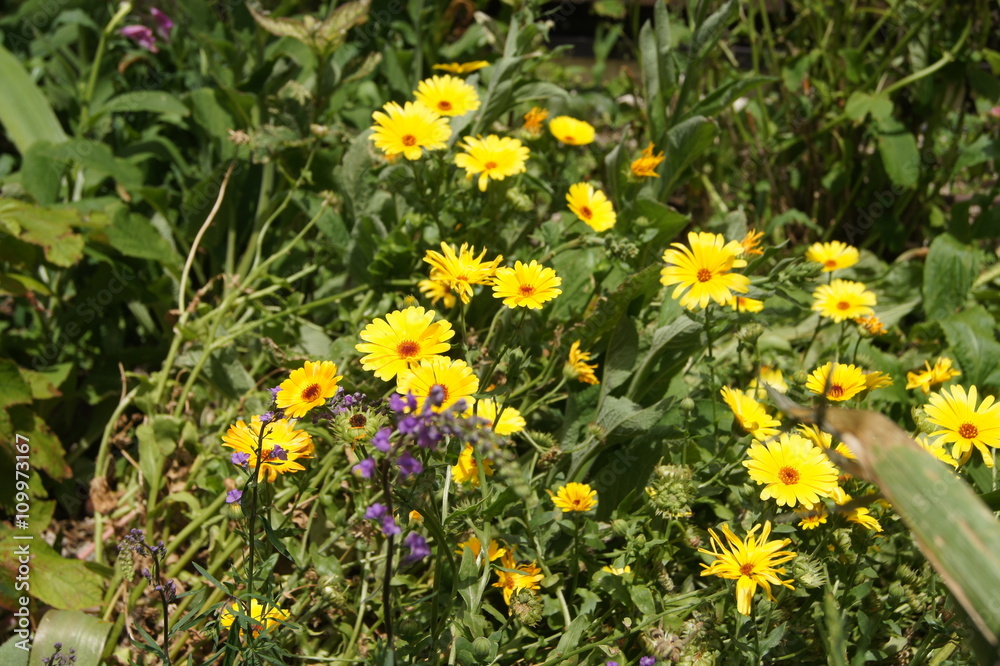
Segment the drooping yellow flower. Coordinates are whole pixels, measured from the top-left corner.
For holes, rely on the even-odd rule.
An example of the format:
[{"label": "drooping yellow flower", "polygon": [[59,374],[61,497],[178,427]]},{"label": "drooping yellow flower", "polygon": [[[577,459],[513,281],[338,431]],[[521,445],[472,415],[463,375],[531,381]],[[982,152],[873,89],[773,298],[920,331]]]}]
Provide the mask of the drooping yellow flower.
[{"label": "drooping yellow flower", "polygon": [[552,268],[544,267],[533,259],[529,264],[516,261],[514,268],[502,267],[497,269],[493,282],[494,297],[504,299],[503,304],[509,308],[524,307],[531,309],[540,309],[544,303],[556,297],[563,292],[559,287],[563,281]]},{"label": "drooping yellow flower", "polygon": [[752,398],[746,395],[741,390],[723,387],[720,392],[724,400],[733,412],[736,420],[743,429],[755,439],[761,441],[779,433],[780,421],[770,416],[762,405]]},{"label": "drooping yellow flower", "polygon": [[264,605],[255,599],[250,599],[250,612],[246,613],[246,608],[240,602],[235,600],[223,609],[220,618],[220,623],[224,628],[229,629],[237,619],[236,613],[247,615],[256,622],[251,625],[253,637],[258,637],[262,631],[267,632],[289,619],[290,615],[288,611],[270,606],[265,609]]},{"label": "drooping yellow flower", "polygon": [[727,243],[722,235],[703,232],[692,232],[688,234],[688,246],[673,242],[673,247],[664,252],[663,259],[668,265],[662,269],[660,282],[665,285],[677,285],[672,294],[672,298],[679,299],[682,306],[692,310],[705,307],[713,300],[720,305],[727,305],[733,298],[733,292],[746,293],[749,288],[749,277],[729,272],[733,269],[746,266],[746,261],[737,258],[743,249],[738,240]]},{"label": "drooping yellow flower", "polygon": [[764,307],[763,301],[747,297],[737,296],[731,300],[729,304],[732,309],[741,312],[754,313],[761,312]]},{"label": "drooping yellow flower", "polygon": [[925,370],[917,372],[908,372],[906,389],[920,388],[924,394],[929,394],[932,386],[936,384],[943,383],[953,378],[961,375],[960,371],[952,369],[952,359],[945,357],[939,357],[932,368],[929,361],[925,361]]},{"label": "drooping yellow flower", "polygon": [[883,323],[877,316],[871,315],[865,315],[854,320],[864,331],[873,336],[877,336],[884,335],[887,331],[887,330]]},{"label": "drooping yellow flower", "polygon": [[474,402],[472,396],[479,390],[479,381],[472,369],[462,360],[438,356],[423,360],[416,366],[399,374],[397,378],[397,392],[403,395],[411,392],[418,400],[418,410],[421,410],[432,389],[439,387],[443,392],[444,401],[441,405],[433,408],[434,413],[446,410],[460,400],[464,400],[468,406]]},{"label": "drooping yellow flower", "polygon": [[448,75],[436,75],[428,79],[422,80],[414,94],[416,100],[443,116],[460,116],[479,108],[480,102],[475,88],[459,78]]},{"label": "drooping yellow flower", "polygon": [[921,447],[935,458],[957,469],[960,463],[946,451],[944,443],[941,439],[937,439],[931,442],[926,434],[920,433],[915,440]]},{"label": "drooping yellow flower", "polygon": [[766,444],[754,443],[748,451],[749,459],[741,463],[748,468],[751,479],[757,483],[765,485],[760,495],[762,501],[773,497],[779,506],[793,507],[799,504],[813,505],[824,497],[830,497],[837,485],[838,471],[820,449],[807,439],[797,434],[782,433],[777,440],[772,440]]},{"label": "drooping yellow flower", "polygon": [[806,387],[815,394],[822,394],[826,387],[826,398],[833,401],[846,401],[866,389],[865,376],[861,369],[852,364],[838,364],[833,368],[833,362],[829,362],[813,371],[807,380]]},{"label": "drooping yellow flower", "polygon": [[876,294],[867,290],[863,283],[840,279],[836,279],[829,284],[819,286],[813,294],[814,302],[812,310],[819,312],[821,316],[828,317],[839,323],[847,319],[856,319],[866,315],[874,315],[872,307],[877,304]]},{"label": "drooping yellow flower", "polygon": [[857,249],[840,241],[834,241],[826,243],[815,243],[808,248],[806,255],[807,259],[822,266],[822,272],[830,272],[851,266],[857,263],[859,259],[859,253]]},{"label": "drooping yellow flower", "polygon": [[458,300],[448,281],[432,279],[426,279],[418,281],[418,287],[421,293],[426,297],[431,299],[431,304],[436,305],[439,301],[443,301],[444,307],[449,309],[453,307],[457,304]]},{"label": "drooping yellow flower", "polygon": [[[474,450],[471,444],[467,444],[461,453],[457,464],[452,467],[452,475],[457,484],[461,484],[468,483],[473,488],[480,486],[479,469],[474,454]],[[494,475],[493,463],[489,458],[482,459],[484,475],[488,477]]]},{"label": "drooping yellow flower", "polygon": [[390,157],[400,154],[410,160],[420,159],[423,154],[423,149],[432,150],[445,149],[452,132],[447,120],[421,103],[406,102],[402,108],[396,102],[389,102],[384,107],[385,113],[377,111],[372,114],[375,123],[371,137],[374,145]]},{"label": "drooping yellow flower", "polygon": [[618,220],[612,204],[601,190],[596,190],[588,183],[576,183],[569,188],[566,198],[569,208],[578,218],[589,226],[595,231],[600,232],[613,228]]},{"label": "drooping yellow flower", "polygon": [[720,527],[728,542],[728,546],[710,529],[712,551],[700,548],[698,551],[717,558],[709,565],[703,564],[702,576],[715,575],[725,579],[737,580],[736,589],[737,611],[749,617],[753,597],[758,585],[762,587],[769,599],[775,600],[771,590],[772,584],[794,589],[790,580],[783,580],[778,576],[786,574],[786,570],[777,566],[795,557],[796,552],[780,550],[792,542],[788,539],[768,541],[772,524],[767,520],[759,537],[754,534],[762,526],[756,525],[750,530],[745,539],[738,539],[725,523]]},{"label": "drooping yellow flower", "polygon": [[548,123],[550,131],[556,139],[563,143],[570,145],[585,145],[593,142],[596,134],[594,127],[588,123],[568,116],[558,116]]},{"label": "drooping yellow flower", "polygon": [[[505,407],[501,410],[499,421],[497,421],[498,406],[493,398],[487,398],[476,401],[475,406],[476,416],[486,421],[483,427],[493,430],[498,435],[506,436],[524,430],[526,423],[519,411],[511,407]],[[471,417],[473,411],[471,408],[466,414]]]},{"label": "drooping yellow flower", "polygon": [[337,376],[337,365],[330,361],[315,362],[306,361],[303,367],[293,371],[288,379],[281,383],[276,398],[277,407],[284,410],[287,417],[296,418],[303,416],[314,407],[322,404],[336,394],[338,383],[342,376]]},{"label": "drooping yellow flower", "polygon": [[[833,445],[833,440],[832,435],[820,430],[816,425],[810,425],[800,424],[797,428],[801,434],[816,446],[825,449],[830,449]],[[847,445],[841,442],[833,449],[838,453],[851,460],[856,460],[856,457]]]},{"label": "drooping yellow flower", "polygon": [[963,464],[968,460],[973,446],[979,450],[987,467],[993,467],[993,456],[987,447],[1000,448],[1000,403],[995,403],[994,396],[985,396],[979,404],[977,386],[970,386],[967,393],[961,385],[957,385],[930,395],[929,402],[923,408],[929,422],[941,427],[930,435],[937,438],[934,443],[953,444],[951,455]]},{"label": "drooping yellow flower", "polygon": [[356,345],[356,350],[367,355],[360,360],[365,371],[373,371],[376,377],[387,381],[424,360],[433,358],[448,352],[450,344],[445,342],[455,336],[450,323],[446,321],[433,322],[436,312],[432,310],[427,311],[422,307],[410,307],[387,314],[384,319],[378,317],[361,332],[360,337],[364,342]]},{"label": "drooping yellow flower", "polygon": [[530,135],[537,136],[542,132],[542,122],[549,117],[549,111],[534,106],[529,112],[524,115],[524,123],[523,127]]},{"label": "drooping yellow flower", "polygon": [[[873,516],[867,507],[860,506],[849,510],[844,514],[847,521],[861,525],[866,528],[877,533],[884,531],[878,520]],[[838,505],[844,505],[851,501],[852,497],[845,492],[836,500]]]},{"label": "drooping yellow flower", "polygon": [[594,372],[598,366],[597,364],[590,365],[585,362],[591,360],[591,354],[580,350],[580,341],[576,340],[571,346],[569,353],[567,362],[564,367],[564,374],[568,377],[587,384],[595,385],[600,383]]},{"label": "drooping yellow flower", "polygon": [[512,593],[519,589],[540,590],[539,582],[545,577],[535,563],[519,565],[515,562],[512,552],[508,551],[501,558],[501,568],[495,569],[498,579],[492,586],[502,589],[505,602],[509,606]]},{"label": "drooping yellow flower", "polygon": [[551,490],[546,490],[556,507],[564,512],[585,512],[597,506],[597,492],[587,484],[571,482],[559,488],[554,495]]},{"label": "drooping yellow flower", "polygon": [[479,173],[478,186],[479,191],[486,191],[490,179],[501,181],[506,177],[526,172],[526,162],[530,155],[530,150],[517,139],[509,137],[502,137],[492,134],[485,138],[465,137],[463,148],[466,152],[456,154],[455,163],[458,167],[466,169],[468,179]]},{"label": "drooping yellow flower", "polygon": [[[759,373],[760,379],[774,389],[781,393],[787,393],[788,386],[780,369],[769,367],[771,366],[762,366]],[[767,392],[764,386],[758,384],[756,376],[749,382],[747,394],[757,400],[762,400],[767,398]]]},{"label": "drooping yellow flower", "polygon": [[289,420],[283,419],[262,423],[259,417],[254,416],[249,425],[242,420],[231,426],[223,437],[223,445],[242,455],[248,470],[253,471],[257,466],[257,451],[262,427],[264,434],[261,446],[261,459],[257,482],[265,481],[273,483],[279,474],[292,473],[306,469],[297,460],[313,457],[314,447],[311,437],[307,432],[295,429]]},{"label": "drooping yellow flower", "polygon": [[893,381],[891,377],[888,373],[877,371],[864,374],[865,387],[868,391],[893,385]]},{"label": "drooping yellow flower", "polygon": [[625,565],[624,567],[620,568],[616,568],[609,565],[604,567],[600,570],[614,575],[621,575],[625,573],[630,573],[631,569],[629,565]]},{"label": "drooping yellow flower", "polygon": [[630,166],[631,173],[636,177],[659,177],[655,170],[658,165],[663,162],[665,158],[664,153],[654,154],[655,147],[652,141],[643,151],[641,156],[632,162]]},{"label": "drooping yellow flower", "polygon": [[481,60],[465,63],[441,63],[433,65],[433,69],[442,70],[454,74],[464,74],[472,72],[490,65],[488,61]]},{"label": "drooping yellow flower", "polygon": [[431,280],[447,284],[449,293],[457,294],[463,303],[468,303],[473,295],[472,284],[489,284],[503,258],[501,254],[489,261],[483,261],[487,251],[485,247],[477,257],[474,248],[463,242],[457,253],[453,245],[441,242],[441,253],[429,249],[422,260],[431,266]]},{"label": "drooping yellow flower", "polygon": [[741,243],[744,255],[763,255],[763,251],[759,247],[760,241],[764,234],[764,232],[758,232],[751,228]]},{"label": "drooping yellow flower", "polygon": [[[472,551],[475,558],[478,559],[481,551],[481,543],[477,536],[472,536],[468,540],[458,543],[459,547],[455,552],[462,555],[463,549],[467,548]],[[507,553],[507,549],[499,545],[495,539],[491,539],[489,545],[487,552],[487,557],[489,561],[493,561],[501,557]]]}]

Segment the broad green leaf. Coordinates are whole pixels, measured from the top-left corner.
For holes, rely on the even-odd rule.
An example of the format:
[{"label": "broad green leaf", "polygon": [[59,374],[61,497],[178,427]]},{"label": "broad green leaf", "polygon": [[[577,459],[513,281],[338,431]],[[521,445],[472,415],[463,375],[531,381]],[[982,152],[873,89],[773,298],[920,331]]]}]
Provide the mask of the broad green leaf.
[{"label": "broad green leaf", "polygon": [[0,662],[6,666],[27,666],[29,662],[29,652],[31,648],[31,638],[27,639],[15,634],[10,637],[0,648]]},{"label": "broad green leaf", "polygon": [[311,40],[311,34],[304,24],[303,21],[284,17],[275,17],[262,13],[251,4],[247,3],[247,8],[260,27],[273,35],[280,37],[292,37],[304,43],[309,43]]},{"label": "broad green leaf", "polygon": [[597,0],[593,5],[594,12],[599,16],[614,19],[623,19],[626,15],[626,8],[622,0]]},{"label": "broad green leaf", "polygon": [[854,92],[847,100],[844,111],[846,116],[857,123],[861,122],[869,113],[875,121],[885,120],[891,117],[893,110],[893,104],[887,95],[881,94],[874,95],[862,92]]},{"label": "broad green leaf", "polygon": [[25,368],[19,368],[20,375],[31,388],[32,398],[36,400],[44,400],[62,395],[58,388],[67,377],[72,367],[71,363],[65,363],[54,366],[43,372],[36,371]]},{"label": "broad green leaf", "polygon": [[[101,606],[106,579],[83,561],[63,558],[39,536],[30,540],[14,540],[15,530],[0,523],[0,589],[6,594],[15,590],[13,584],[19,565],[18,549],[28,543],[31,560],[30,595],[42,603],[64,610],[79,610]],[[7,599],[5,605],[11,606],[12,599]]]},{"label": "broad green leaf", "polygon": [[691,47],[692,58],[700,58],[719,40],[722,34],[735,15],[737,6],[736,0],[728,0],[722,7],[712,14],[696,29]]},{"label": "broad green leaf", "polygon": [[952,352],[960,363],[962,373],[961,380],[962,385],[983,385],[1000,364],[1000,345],[995,338],[996,323],[991,315],[981,306],[977,306],[947,317],[939,321]]},{"label": "broad green leaf", "polygon": [[656,608],[655,602],[648,587],[641,585],[634,585],[629,587],[629,593],[632,601],[643,615],[647,616],[651,616],[655,614]]},{"label": "broad green leaf", "polygon": [[5,48],[0,45],[0,89],[3,93],[0,97],[0,122],[3,126],[6,134],[23,156],[36,141],[46,141],[52,144],[58,144],[66,141],[67,137],[45,96],[31,79],[18,59]]},{"label": "broad green leaf", "polygon": [[51,657],[54,652],[53,645],[58,642],[62,645],[61,654],[68,654],[71,647],[75,652],[74,666],[99,666],[107,637],[114,625],[78,611],[50,610],[43,616],[33,640],[34,646],[31,653],[30,666],[43,666],[42,659]]},{"label": "broad green leaf", "polygon": [[41,247],[47,260],[58,266],[69,267],[82,259],[84,242],[83,237],[73,231],[73,227],[81,223],[80,213],[71,209],[55,209],[38,206],[14,199],[0,199],[0,217],[4,222],[16,224],[21,230],[19,236],[20,240]]},{"label": "broad green leaf", "polygon": [[13,430],[29,439],[30,447],[31,464],[33,468],[44,472],[54,479],[59,480],[71,477],[71,471],[64,458],[64,450],[60,441],[41,417],[28,406],[18,405],[9,407],[8,412]]},{"label": "broad green leaf", "polygon": [[635,203],[636,213],[648,219],[654,228],[659,229],[659,242],[668,242],[677,236],[690,222],[690,217],[677,211],[662,203],[649,199],[638,199]]},{"label": "broad green leaf", "polygon": [[667,133],[667,140],[665,148],[666,160],[663,166],[662,183],[662,191],[669,195],[673,190],[683,172],[711,145],[717,133],[717,127],[713,122],[702,116],[694,116],[669,129]]},{"label": "broad green leaf", "polygon": [[606,395],[632,377],[638,350],[639,339],[635,324],[630,317],[622,317],[608,346],[607,358],[603,364],[603,369],[601,385],[602,394]]},{"label": "broad green leaf", "polygon": [[157,230],[147,218],[137,215],[117,215],[113,224],[106,228],[106,232],[109,244],[125,256],[152,260],[162,264],[168,268],[179,270],[183,261],[174,248]]},{"label": "broad green leaf", "polygon": [[93,111],[92,118],[107,113],[119,113],[148,112],[185,117],[191,114],[187,106],[176,97],[166,92],[153,90],[135,90],[118,95],[110,99]]},{"label": "broad green leaf", "polygon": [[975,248],[960,242],[948,233],[937,236],[931,244],[925,265],[923,285],[924,297],[924,310],[929,320],[937,320],[953,314],[964,305],[981,264],[981,255]]},{"label": "broad green leaf", "polygon": [[181,437],[183,425],[182,420],[168,415],[155,415],[135,429],[139,447],[139,464],[147,482],[160,475],[165,458],[173,453]]},{"label": "broad green leaf", "polygon": [[894,184],[909,188],[916,186],[920,174],[921,160],[915,138],[901,123],[893,118],[886,118],[877,122],[877,142],[879,151],[886,173]]},{"label": "broad green leaf", "polygon": [[355,0],[340,5],[325,19],[316,32],[316,47],[321,52],[327,52],[338,49],[344,43],[348,31],[352,28],[363,24],[367,21],[370,8],[371,0]]},{"label": "broad green leaf", "polygon": [[25,380],[18,365],[12,360],[0,358],[0,409],[13,405],[30,405],[33,400],[31,385]]}]

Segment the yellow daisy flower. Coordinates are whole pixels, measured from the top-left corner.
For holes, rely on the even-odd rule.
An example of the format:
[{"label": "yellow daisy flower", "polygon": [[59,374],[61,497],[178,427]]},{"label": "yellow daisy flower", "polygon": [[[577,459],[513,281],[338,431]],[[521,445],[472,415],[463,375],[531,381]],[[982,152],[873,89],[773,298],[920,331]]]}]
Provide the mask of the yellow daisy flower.
[{"label": "yellow daisy flower", "polygon": [[730,301],[729,304],[732,309],[741,312],[754,313],[761,312],[764,307],[763,301],[747,297],[737,296]]},{"label": "yellow daisy flower", "polygon": [[802,529],[814,529],[820,525],[827,522],[828,515],[824,503],[820,502],[810,507],[805,506],[796,510],[796,514],[801,518],[798,524]]},{"label": "yellow daisy flower", "polygon": [[492,134],[484,138],[465,137],[463,147],[466,152],[456,154],[455,163],[458,167],[466,169],[468,179],[479,173],[478,189],[485,192],[490,179],[501,181],[506,177],[526,172],[526,162],[530,155],[530,150],[515,138],[497,136]]},{"label": "yellow daisy flower", "polygon": [[888,373],[877,371],[864,374],[865,387],[868,391],[893,385],[893,381],[891,377]]},{"label": "yellow daisy flower", "polygon": [[807,439],[797,434],[782,433],[779,438],[766,444],[754,443],[748,451],[749,459],[742,463],[749,471],[750,479],[765,486],[760,495],[762,501],[773,497],[779,506],[793,507],[799,504],[813,505],[823,497],[830,497],[837,485],[837,469],[820,449]]},{"label": "yellow daisy flower", "polygon": [[248,615],[257,622],[252,625],[252,633],[255,638],[259,636],[262,631],[266,632],[288,620],[290,615],[286,610],[269,606],[265,608],[257,599],[250,599],[250,612],[246,614],[246,609],[240,602],[235,600],[223,609],[220,618],[220,623],[224,628],[229,629],[237,619],[236,613]]},{"label": "yellow daisy flower", "polygon": [[576,183],[569,188],[566,198],[569,208],[578,218],[589,226],[595,231],[600,232],[613,228],[618,220],[612,204],[601,190],[595,190],[589,183]]},{"label": "yellow daisy flower", "polygon": [[[876,533],[884,531],[878,520],[873,516],[867,507],[857,507],[848,511],[844,514],[847,521],[858,524]],[[837,498],[837,504],[842,505],[846,504],[852,500],[852,497],[846,493]]]},{"label": "yellow daisy flower", "polygon": [[729,545],[724,544],[715,532],[710,529],[712,551],[699,548],[699,552],[713,556],[716,560],[710,565],[703,564],[702,576],[713,575],[737,581],[736,588],[737,609],[739,613],[749,617],[753,596],[759,584],[770,600],[775,600],[771,590],[772,584],[794,589],[790,580],[783,580],[778,576],[786,574],[785,569],[776,566],[795,558],[796,552],[780,550],[792,542],[788,539],[768,541],[772,524],[767,520],[759,537],[754,534],[762,526],[756,525],[748,533],[745,540],[737,538],[725,523],[720,527]]},{"label": "yellow daisy flower", "polygon": [[833,241],[826,243],[816,243],[810,246],[805,254],[807,259],[822,266],[822,272],[830,272],[851,266],[857,263],[859,259],[859,252],[857,248],[848,245],[840,241]]},{"label": "yellow daisy flower", "polygon": [[504,299],[503,304],[512,309],[518,307],[526,307],[530,309],[541,309],[542,304],[556,297],[563,292],[558,288],[562,281],[553,269],[543,266],[533,259],[529,265],[516,261],[514,268],[502,267],[497,269],[493,282],[494,297]]},{"label": "yellow daisy flower", "polygon": [[585,362],[591,360],[591,354],[580,350],[580,341],[578,340],[571,344],[567,362],[564,367],[564,375],[570,378],[575,379],[581,382],[596,385],[600,383],[594,372],[598,366],[597,364],[590,365]]},{"label": "yellow daisy flower", "polygon": [[760,241],[764,234],[764,232],[758,232],[751,228],[741,243],[744,255],[763,255],[763,251],[759,247]]},{"label": "yellow daisy flower", "polygon": [[882,321],[877,317],[873,315],[865,315],[854,320],[862,329],[870,335],[875,336],[884,335],[887,331],[887,330]]},{"label": "yellow daisy flower", "polygon": [[314,407],[324,404],[326,400],[334,396],[337,390],[339,381],[343,377],[337,375],[337,366],[331,361],[314,362],[306,361],[303,367],[293,371],[288,379],[281,383],[276,398],[277,408],[284,410],[286,416],[293,418],[302,417]]},{"label": "yellow daisy flower", "polygon": [[655,146],[651,141],[650,144],[643,150],[642,155],[631,163],[630,168],[632,174],[636,177],[659,177],[655,170],[658,165],[663,162],[665,158],[664,153],[654,154]]},{"label": "yellow daisy flower", "polygon": [[560,142],[570,145],[585,145],[593,142],[596,134],[594,127],[588,123],[568,116],[558,116],[548,123],[550,131]]},{"label": "yellow daisy flower", "polygon": [[669,265],[662,269],[660,282],[665,285],[677,285],[671,297],[680,300],[680,304],[688,309],[705,308],[712,299],[720,305],[727,305],[733,298],[732,292],[747,293],[750,281],[747,276],[729,272],[734,268],[745,267],[746,261],[737,258],[743,249],[738,241],[727,243],[722,235],[703,232],[690,232],[688,236],[689,247],[679,243],[673,243],[673,248],[664,251],[663,260]]},{"label": "yellow daisy flower", "polygon": [[[455,552],[462,555],[463,549],[467,548],[472,551],[475,558],[478,559],[481,551],[481,542],[475,535],[469,539],[459,543],[459,547]],[[507,549],[499,545],[495,539],[491,539],[489,545],[487,552],[487,557],[490,562],[500,558],[507,553]]]},{"label": "yellow daisy flower", "polygon": [[[784,378],[781,370],[767,366],[762,366],[759,371],[760,379],[765,383],[769,385],[780,393],[787,393],[788,389],[788,385]],[[767,391],[763,386],[758,384],[756,377],[749,382],[748,387],[747,394],[757,400],[762,400],[767,398]]]},{"label": "yellow daisy flower", "polygon": [[935,458],[957,469],[959,465],[958,461],[948,453],[944,446],[944,442],[940,439],[931,442],[926,434],[921,433],[917,436],[915,441],[926,451]]},{"label": "yellow daisy flower", "polygon": [[[825,449],[830,449],[833,445],[832,435],[820,430],[816,425],[810,425],[800,424],[797,428],[801,434],[816,446]],[[856,460],[856,457],[846,444],[841,442],[833,449],[838,453],[851,460]]]},{"label": "yellow daisy flower", "polygon": [[489,261],[482,261],[487,251],[485,247],[477,257],[474,248],[463,242],[457,253],[453,245],[441,242],[441,253],[429,249],[422,260],[431,266],[431,279],[436,282],[441,282],[447,284],[449,293],[458,295],[464,303],[468,303],[473,295],[472,284],[489,284],[503,258],[501,254]]},{"label": "yellow daisy flower", "polygon": [[826,398],[833,401],[846,401],[866,389],[865,376],[861,369],[852,364],[838,364],[833,369],[833,363],[829,362],[813,371],[807,380],[806,387],[815,394],[822,394],[826,386]]},{"label": "yellow daisy flower", "polygon": [[875,314],[871,306],[876,305],[876,295],[872,292],[867,290],[863,283],[839,279],[835,279],[829,284],[819,286],[812,295],[815,301],[811,309],[818,312],[823,316],[830,318],[837,322]]},{"label": "yellow daisy flower", "polygon": [[[418,287],[421,293],[426,297],[431,299],[431,304],[436,305],[439,301],[443,301],[444,307],[449,309],[454,307],[457,304],[458,300],[449,282],[445,280],[429,279],[425,279],[418,282]],[[432,274],[434,273],[432,268]]]},{"label": "yellow daisy flower", "polygon": [[[497,422],[497,414],[499,409],[496,402],[493,398],[484,398],[475,403],[476,416],[487,421],[483,427],[493,430],[496,434],[504,436],[522,431],[526,426],[526,421],[517,409],[510,407],[504,407]],[[471,416],[473,411],[471,408],[465,415]]]},{"label": "yellow daisy flower", "polygon": [[432,150],[446,149],[451,130],[447,120],[420,103],[406,102],[402,108],[396,102],[389,102],[384,107],[385,113],[377,111],[372,114],[376,124],[372,126],[373,133],[370,137],[376,147],[380,149],[389,157],[401,154],[409,160],[419,160],[423,154],[423,149]]},{"label": "yellow daisy flower", "polygon": [[906,389],[919,388],[925,394],[929,394],[931,386],[936,384],[943,383],[953,378],[961,375],[960,371],[952,369],[952,361],[950,358],[942,357],[937,360],[932,368],[929,361],[925,361],[925,370],[917,372],[908,372]]},{"label": "yellow daisy flower", "polygon": [[252,471],[257,467],[257,453],[261,430],[264,429],[263,443],[260,445],[261,459],[258,475],[258,482],[266,481],[273,484],[279,474],[292,473],[306,469],[296,460],[313,457],[314,447],[311,437],[307,432],[295,429],[289,420],[283,419],[262,423],[259,417],[254,416],[249,425],[242,420],[231,426],[223,437],[223,445],[242,455],[248,469]]},{"label": "yellow daisy flower", "polygon": [[514,561],[513,554],[509,551],[501,557],[501,568],[495,569],[498,579],[492,586],[502,589],[505,602],[509,606],[512,593],[519,589],[540,590],[539,582],[545,577],[535,563],[519,565]]},{"label": "yellow daisy flower", "polygon": [[439,356],[423,360],[415,367],[400,373],[397,378],[397,392],[405,396],[409,391],[417,398],[419,405],[418,409],[422,409],[424,401],[434,387],[440,387],[444,393],[444,400],[441,406],[432,408],[435,413],[446,410],[460,400],[464,400],[468,406],[475,402],[472,396],[479,390],[479,381],[471,368],[462,360]]},{"label": "yellow daisy flower", "polygon": [[929,422],[942,427],[930,435],[938,438],[935,443],[953,443],[951,455],[963,464],[968,460],[973,446],[979,450],[987,467],[993,467],[993,456],[987,447],[1000,448],[1000,403],[995,403],[994,396],[987,396],[978,404],[978,391],[976,386],[969,387],[968,392],[960,385],[955,386],[930,395],[929,402],[923,408]]},{"label": "yellow daisy flower", "polygon": [[630,573],[631,569],[629,565],[627,565],[622,568],[616,568],[609,565],[608,566],[602,567],[601,571],[609,573],[615,575],[621,575],[625,573]]},{"label": "yellow daisy flower", "polygon": [[736,419],[740,426],[755,439],[761,441],[779,433],[780,421],[772,417],[766,412],[765,408],[752,398],[745,395],[741,390],[723,387],[720,392],[724,400],[733,412]]},{"label": "yellow daisy flower", "polygon": [[587,484],[572,482],[560,487],[554,495],[550,490],[546,490],[556,507],[564,512],[585,512],[597,506],[597,492]]},{"label": "yellow daisy flower", "polygon": [[388,381],[424,360],[433,358],[448,352],[450,344],[445,342],[455,336],[450,323],[446,321],[432,322],[437,313],[432,310],[427,311],[422,307],[410,307],[387,314],[384,319],[378,317],[359,334],[363,342],[356,345],[356,350],[367,355],[361,359],[363,369],[374,373],[380,379]]},{"label": "yellow daisy flower", "polygon": [[433,65],[433,69],[441,70],[449,72],[453,74],[464,74],[472,72],[490,65],[488,61],[481,60],[479,61],[473,61],[466,63],[441,63]]},{"label": "yellow daisy flower", "polygon": [[549,111],[534,106],[529,112],[524,115],[524,123],[523,127],[530,135],[537,136],[542,132],[542,122],[549,117]]},{"label": "yellow daisy flower", "polygon": [[[477,488],[480,484],[478,466],[475,459],[473,447],[468,443],[461,453],[457,464],[452,467],[452,475],[457,484],[469,483],[472,488]],[[492,461],[487,458],[482,461],[484,475],[488,477],[494,475],[493,465]]]},{"label": "yellow daisy flower", "polygon": [[480,102],[475,88],[461,79],[448,75],[436,76],[423,80],[418,85],[418,89],[413,93],[417,101],[443,116],[460,116],[479,108]]}]

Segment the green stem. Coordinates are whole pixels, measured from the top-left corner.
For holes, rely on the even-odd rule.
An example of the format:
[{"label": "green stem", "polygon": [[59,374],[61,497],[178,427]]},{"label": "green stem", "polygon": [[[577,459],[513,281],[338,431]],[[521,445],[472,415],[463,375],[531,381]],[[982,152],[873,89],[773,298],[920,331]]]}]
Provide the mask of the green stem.
[{"label": "green stem", "polygon": [[102,31],[99,40],[97,50],[94,56],[89,78],[81,100],[81,108],[80,129],[82,133],[86,131],[90,116],[90,105],[93,98],[104,54],[106,50],[108,36],[112,34],[117,25],[132,11],[132,2],[123,2]]}]

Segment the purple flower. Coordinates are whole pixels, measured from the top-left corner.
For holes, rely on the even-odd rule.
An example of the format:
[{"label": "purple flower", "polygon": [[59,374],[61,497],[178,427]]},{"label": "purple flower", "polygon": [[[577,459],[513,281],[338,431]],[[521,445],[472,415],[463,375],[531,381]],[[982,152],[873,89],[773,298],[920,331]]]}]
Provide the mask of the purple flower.
[{"label": "purple flower", "polygon": [[365,518],[381,521],[382,531],[385,536],[399,535],[402,532],[395,522],[387,507],[380,503],[373,503],[367,510],[365,514]]},{"label": "purple flower", "polygon": [[404,397],[397,393],[393,393],[390,397],[390,409],[395,412],[402,413],[406,411],[406,402]]},{"label": "purple flower", "polygon": [[437,427],[437,426],[432,423],[419,431],[417,435],[417,444],[424,448],[434,449],[443,436]]},{"label": "purple flower", "polygon": [[398,421],[397,427],[402,434],[411,434],[418,431],[421,425],[421,420],[417,417],[413,415],[406,415]]},{"label": "purple flower", "polygon": [[396,462],[399,468],[401,475],[405,477],[412,475],[419,474],[423,471],[423,467],[420,461],[412,456],[409,452],[404,451],[397,459]]},{"label": "purple flower", "polygon": [[278,387],[269,388],[268,390],[271,394],[272,397],[272,401],[276,399],[278,394],[281,390],[280,386],[276,386]]},{"label": "purple flower", "polygon": [[243,452],[236,451],[232,454],[231,458],[231,462],[235,465],[243,467],[247,466],[250,458],[250,454]]},{"label": "purple flower", "polygon": [[275,444],[271,452],[271,458],[283,461],[287,461],[288,456],[286,451],[279,445]]},{"label": "purple flower", "polygon": [[374,447],[382,452],[387,452],[391,449],[391,444],[389,440],[392,430],[388,427],[383,427],[373,437],[371,441]]},{"label": "purple flower", "polygon": [[173,28],[174,24],[170,17],[160,10],[156,8],[152,8],[150,12],[154,21],[157,25],[157,31],[165,40],[169,40],[169,31]]},{"label": "purple flower", "polygon": [[640,659],[639,664],[641,666],[653,666],[656,662],[656,658],[652,656],[645,656]]},{"label": "purple flower", "polygon": [[376,502],[369,506],[365,514],[365,518],[368,519],[381,520],[387,513],[387,508],[385,505]]},{"label": "purple flower", "polygon": [[243,492],[240,490],[234,490],[229,490],[226,496],[226,500],[227,504],[240,503]]},{"label": "purple flower", "polygon": [[155,38],[151,29],[142,25],[128,25],[121,28],[119,32],[125,37],[134,41],[140,46],[153,53],[157,53],[158,49]]},{"label": "purple flower", "polygon": [[606,661],[606,666],[619,666],[619,663],[616,661],[608,661],[607,663]]},{"label": "purple flower", "polygon": [[275,415],[273,411],[268,411],[260,416],[260,422],[265,424],[270,422],[275,419]]},{"label": "purple flower", "polygon": [[363,478],[371,478],[374,472],[376,465],[376,461],[370,457],[361,461],[353,467],[354,471],[358,471]]},{"label": "purple flower", "polygon": [[403,559],[404,563],[410,563],[418,561],[430,555],[431,552],[428,546],[425,538],[415,532],[411,532],[404,538],[403,542],[410,550],[410,554]]},{"label": "purple flower", "polygon": [[442,406],[445,400],[446,396],[445,390],[443,386],[435,383],[431,388],[428,394],[427,401],[429,403],[434,407],[438,407]]}]

